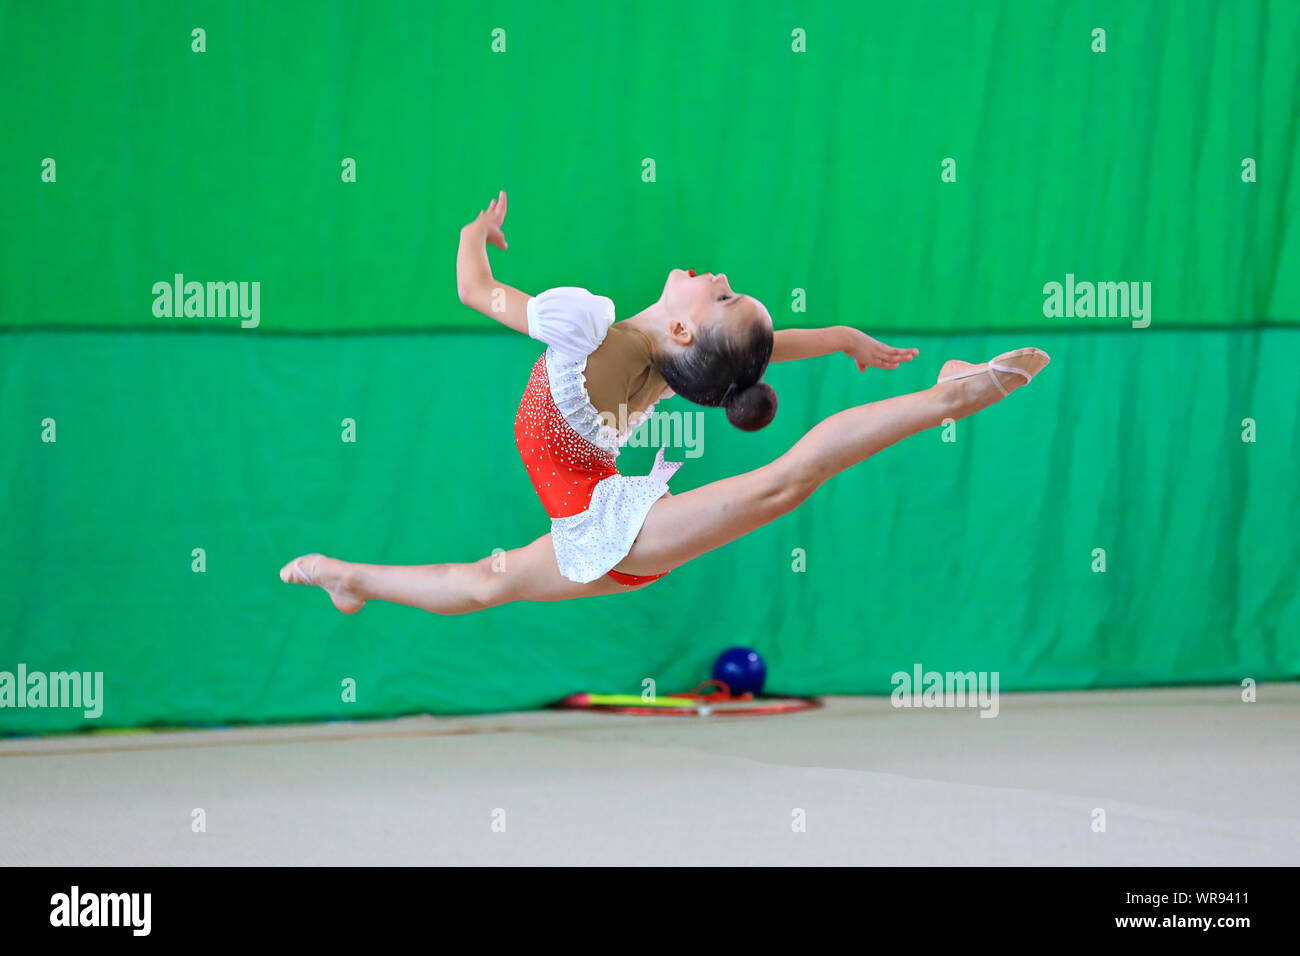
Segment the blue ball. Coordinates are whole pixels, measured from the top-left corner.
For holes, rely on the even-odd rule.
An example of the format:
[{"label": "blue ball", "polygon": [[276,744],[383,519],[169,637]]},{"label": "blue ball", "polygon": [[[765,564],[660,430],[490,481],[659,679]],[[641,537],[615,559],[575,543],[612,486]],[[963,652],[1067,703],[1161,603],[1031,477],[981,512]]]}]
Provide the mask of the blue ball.
[{"label": "blue ball", "polygon": [[726,683],[734,697],[747,693],[760,694],[764,687],[766,676],[766,666],[759,654],[750,648],[742,647],[732,647],[722,652],[718,657],[713,667],[712,678]]}]

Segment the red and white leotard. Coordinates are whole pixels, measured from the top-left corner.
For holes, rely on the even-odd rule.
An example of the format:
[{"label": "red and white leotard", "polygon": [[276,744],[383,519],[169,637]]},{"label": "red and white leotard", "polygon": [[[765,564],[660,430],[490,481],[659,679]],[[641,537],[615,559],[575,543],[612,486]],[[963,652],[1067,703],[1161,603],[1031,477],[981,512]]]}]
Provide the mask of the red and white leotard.
[{"label": "red and white leotard", "polygon": [[560,573],[570,580],[586,584],[607,574],[624,584],[640,584],[663,575],[633,576],[611,570],[628,554],[652,505],[667,492],[667,481],[681,464],[664,461],[662,447],[649,476],[621,476],[615,466],[619,450],[633,427],[652,413],[653,404],[621,431],[606,422],[591,403],[585,386],[586,359],[603,341],[616,316],[613,301],[578,287],[559,287],[530,298],[527,304],[528,334],[549,346],[534,366],[515,419],[516,443],[530,478],[552,522],[551,534]]}]

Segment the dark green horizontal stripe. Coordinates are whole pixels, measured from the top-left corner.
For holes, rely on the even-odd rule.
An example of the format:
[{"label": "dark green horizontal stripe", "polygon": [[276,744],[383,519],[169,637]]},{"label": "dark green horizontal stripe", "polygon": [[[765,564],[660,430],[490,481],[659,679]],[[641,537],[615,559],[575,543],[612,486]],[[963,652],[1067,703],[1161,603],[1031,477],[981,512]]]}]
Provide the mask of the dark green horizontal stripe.
[{"label": "dark green horizontal stripe", "polygon": [[[781,405],[771,426],[751,435],[727,426],[724,414],[671,399],[661,411],[699,413],[705,447],[672,480],[678,493],[767,464],[834,411],[929,386],[945,357],[978,361],[1018,343],[1045,347],[1054,361],[1032,385],[957,427],[952,444],[937,429],[911,438],[826,483],[800,509],[626,597],[505,607],[452,619],[380,604],[345,619],[322,594],[280,584],[276,572],[291,556],[317,550],[360,561],[408,564],[471,560],[533,540],[550,526],[518,458],[511,423],[539,344],[519,336],[393,336],[270,337],[252,344],[228,335],[8,334],[0,353],[0,670],[104,670],[107,726],[365,717],[414,712],[461,713],[538,707],[580,689],[635,693],[648,676],[665,692],[697,685],[722,646],[752,643],[766,656],[773,686],[790,693],[887,693],[898,669],[997,670],[1004,691],[1291,679],[1300,673],[1300,376],[1300,335],[1294,330],[1186,330],[1164,335],[1035,334],[1031,341],[957,334],[927,338],[920,359],[896,371],[858,373],[845,356],[782,364],[769,371]],[[0,710],[0,731],[51,732],[92,725],[74,711]],[[630,447],[618,463],[627,475],[649,472],[655,449]],[[341,703],[338,681],[358,680],[359,704]],[[357,443],[340,442],[342,418],[356,419]],[[192,548],[206,549],[207,573],[190,571]],[[1091,572],[1093,548],[1106,548],[1108,572]],[[45,418],[57,420],[58,442],[40,441]],[[1257,442],[1240,441],[1244,418],[1257,422]],[[795,548],[807,555],[806,572],[791,570]]]}]

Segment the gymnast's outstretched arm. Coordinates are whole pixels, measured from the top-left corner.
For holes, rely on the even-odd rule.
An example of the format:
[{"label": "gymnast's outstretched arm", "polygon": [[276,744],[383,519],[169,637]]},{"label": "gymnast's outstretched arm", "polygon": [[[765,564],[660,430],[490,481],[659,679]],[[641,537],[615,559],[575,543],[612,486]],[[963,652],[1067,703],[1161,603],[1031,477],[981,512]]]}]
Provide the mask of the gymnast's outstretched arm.
[{"label": "gymnast's outstretched arm", "polygon": [[891,347],[854,328],[843,325],[819,329],[784,329],[775,331],[771,363],[806,359],[843,352],[853,358],[860,372],[869,367],[892,369],[912,360],[918,353],[917,349]]},{"label": "gymnast's outstretched arm", "polygon": [[459,298],[462,303],[516,331],[528,335],[527,314],[528,294],[494,279],[486,248],[489,243],[503,250],[509,248],[502,231],[506,210],[506,192],[502,192],[472,221],[462,228],[457,258],[457,285]]}]

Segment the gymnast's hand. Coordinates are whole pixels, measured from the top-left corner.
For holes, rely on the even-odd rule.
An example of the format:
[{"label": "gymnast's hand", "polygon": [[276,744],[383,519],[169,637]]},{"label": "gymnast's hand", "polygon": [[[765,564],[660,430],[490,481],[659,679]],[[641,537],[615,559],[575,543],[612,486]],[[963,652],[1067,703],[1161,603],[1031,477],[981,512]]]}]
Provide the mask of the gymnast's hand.
[{"label": "gymnast's hand", "polygon": [[849,343],[842,350],[853,358],[860,372],[870,367],[885,369],[897,369],[899,365],[911,361],[920,351],[914,348],[901,349],[889,346],[856,329],[849,329]]},{"label": "gymnast's hand", "polygon": [[506,193],[502,189],[496,199],[492,200],[486,210],[481,211],[471,225],[479,225],[483,228],[485,241],[503,250],[509,248],[503,233],[503,224],[507,209],[507,200]]}]

